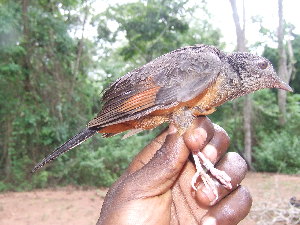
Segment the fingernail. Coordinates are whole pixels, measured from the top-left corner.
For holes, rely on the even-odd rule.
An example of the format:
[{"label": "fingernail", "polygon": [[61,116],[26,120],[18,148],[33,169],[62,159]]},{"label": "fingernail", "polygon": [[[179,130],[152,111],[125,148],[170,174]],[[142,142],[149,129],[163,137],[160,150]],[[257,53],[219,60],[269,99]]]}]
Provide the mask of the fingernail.
[{"label": "fingernail", "polygon": [[201,189],[205,196],[209,199],[210,203],[210,205],[212,205],[216,202],[217,198],[217,196],[214,196],[216,195],[212,192],[213,191],[205,187],[202,189]]},{"label": "fingernail", "polygon": [[206,130],[200,127],[193,130],[188,130],[184,135],[185,143],[190,150],[194,152],[197,152],[203,148],[206,142],[208,136]]},{"label": "fingernail", "polygon": [[168,129],[168,133],[171,134],[173,134],[177,132],[177,129],[175,125],[171,124],[170,124]]},{"label": "fingernail", "polygon": [[216,225],[217,223],[216,218],[212,217],[207,217],[207,216],[203,218],[201,222],[203,222],[200,224],[205,225]]}]

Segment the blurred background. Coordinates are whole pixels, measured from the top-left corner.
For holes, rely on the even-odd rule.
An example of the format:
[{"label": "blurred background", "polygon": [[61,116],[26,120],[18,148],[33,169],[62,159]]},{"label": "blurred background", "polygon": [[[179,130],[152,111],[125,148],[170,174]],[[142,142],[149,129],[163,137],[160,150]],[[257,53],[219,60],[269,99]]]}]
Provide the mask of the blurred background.
[{"label": "blurred background", "polygon": [[100,134],[59,158],[45,168],[33,175],[29,172],[35,164],[56,147],[80,130],[94,117],[101,107],[100,97],[103,90],[115,79],[163,54],[180,47],[200,43],[214,45],[227,52],[238,51],[249,51],[266,57],[271,60],[280,77],[294,89],[293,94],[275,90],[263,90],[220,106],[210,119],[224,128],[231,138],[230,151],[236,151],[244,157],[252,171],[291,174],[300,174],[300,25],[299,14],[300,2],[293,0],[237,0],[210,1],[182,0],[113,0],[109,1],[93,0],[22,0],[18,1],[0,0],[0,191],[25,191],[34,189],[69,185],[102,187],[111,185],[120,175],[135,154],[153,138],[161,130],[147,131],[122,141],[120,135],[107,139],[102,139]]}]

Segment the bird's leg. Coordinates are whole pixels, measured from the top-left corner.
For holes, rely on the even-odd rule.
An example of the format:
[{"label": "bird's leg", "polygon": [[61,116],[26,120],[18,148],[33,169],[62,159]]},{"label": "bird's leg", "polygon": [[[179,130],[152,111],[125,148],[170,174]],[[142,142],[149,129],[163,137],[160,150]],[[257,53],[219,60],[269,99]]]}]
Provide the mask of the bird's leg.
[{"label": "bird's leg", "polygon": [[193,153],[193,157],[195,162],[197,172],[193,175],[191,186],[192,184],[193,189],[198,190],[195,186],[197,179],[200,176],[206,188],[212,191],[216,197],[217,200],[218,198],[218,194],[216,185],[212,178],[209,176],[203,168],[200,161],[201,160],[203,165],[207,170],[211,172],[211,174],[219,180],[221,184],[223,184],[226,188],[231,189],[232,187],[231,182],[231,178],[223,171],[216,169],[209,159],[206,158],[202,152],[195,153]]},{"label": "bird's leg", "polygon": [[178,110],[172,113],[170,120],[170,122],[174,124],[176,126],[177,130],[177,132],[181,135],[185,132],[192,123],[194,121],[195,117],[189,109],[190,108],[184,107],[183,107]]}]

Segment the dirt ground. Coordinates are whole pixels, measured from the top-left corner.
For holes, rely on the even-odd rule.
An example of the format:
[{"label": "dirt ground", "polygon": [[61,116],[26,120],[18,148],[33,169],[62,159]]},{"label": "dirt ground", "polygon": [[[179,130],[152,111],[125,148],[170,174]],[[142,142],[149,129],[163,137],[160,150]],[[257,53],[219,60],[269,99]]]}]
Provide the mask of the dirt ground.
[{"label": "dirt ground", "polygon": [[[78,190],[72,187],[66,187],[53,190],[48,189],[25,192],[9,192],[0,194],[0,225],[41,225],[58,225],[62,224],[91,225],[96,223],[107,189]],[[300,200],[300,176],[294,176],[273,174],[249,173],[246,177],[242,184],[248,187],[253,197],[253,205],[250,214],[240,223],[241,225],[266,224],[300,224],[299,222],[294,222],[296,217],[300,218],[300,211],[294,207],[289,206],[289,199],[293,196]]]}]

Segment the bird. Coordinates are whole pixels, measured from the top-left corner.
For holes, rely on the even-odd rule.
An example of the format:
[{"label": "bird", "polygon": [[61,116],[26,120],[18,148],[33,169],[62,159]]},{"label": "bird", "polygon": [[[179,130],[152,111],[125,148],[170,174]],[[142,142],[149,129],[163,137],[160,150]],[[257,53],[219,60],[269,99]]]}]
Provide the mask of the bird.
[{"label": "bird", "polygon": [[[209,115],[215,111],[217,107],[226,102],[264,88],[277,88],[292,92],[292,88],[278,77],[270,61],[264,57],[255,55],[248,52],[240,52],[226,53],[211,45],[199,44],[180,48],[165,54],[130,72],[119,78],[108,87],[104,92],[101,99],[102,106],[100,112],[88,123],[86,128],[78,133],[47,156],[33,168],[32,173],[64,153],[80,144],[98,132],[105,138],[127,131],[126,137],[144,130],[150,130],[164,123],[174,124],[181,136],[186,131],[196,117]],[[195,183],[200,175],[205,185],[217,196],[215,184],[211,177],[206,173],[210,172],[226,189],[231,189],[231,179],[225,172],[217,169],[200,151],[192,153],[196,167],[196,172],[191,182],[193,189],[197,190]],[[207,169],[205,172],[202,166]]]}]

